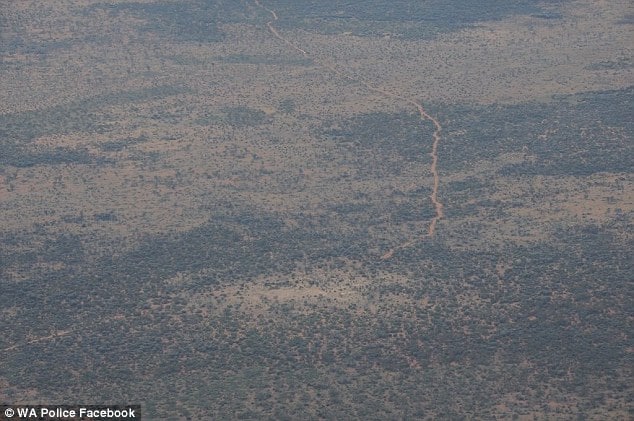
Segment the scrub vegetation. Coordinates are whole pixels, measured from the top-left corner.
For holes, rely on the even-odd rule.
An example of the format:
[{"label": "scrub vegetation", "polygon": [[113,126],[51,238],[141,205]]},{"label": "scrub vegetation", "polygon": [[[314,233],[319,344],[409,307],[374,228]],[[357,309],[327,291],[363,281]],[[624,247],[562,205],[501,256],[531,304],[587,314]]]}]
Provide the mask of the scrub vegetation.
[{"label": "scrub vegetation", "polygon": [[[147,419],[630,419],[632,415],[632,218],[634,210],[631,32],[628,1],[302,1],[224,1],[214,0],[107,2],[25,0],[13,3],[0,15],[0,325],[0,401],[13,403],[90,402],[142,403]],[[417,103],[435,120],[423,118]],[[432,169],[435,136],[437,165]]]}]

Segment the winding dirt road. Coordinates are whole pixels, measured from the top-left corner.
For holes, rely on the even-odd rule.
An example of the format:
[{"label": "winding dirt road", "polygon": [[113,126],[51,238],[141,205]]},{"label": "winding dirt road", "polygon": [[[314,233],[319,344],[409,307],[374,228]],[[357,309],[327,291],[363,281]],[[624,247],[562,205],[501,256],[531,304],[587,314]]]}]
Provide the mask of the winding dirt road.
[{"label": "winding dirt road", "polygon": [[[432,149],[430,153],[432,160],[430,171],[433,177],[433,187],[430,195],[430,199],[435,209],[435,216],[430,220],[427,233],[421,236],[412,239],[393,248],[381,256],[383,260],[391,258],[395,252],[412,246],[418,242],[434,236],[436,229],[437,222],[444,217],[443,205],[438,199],[438,193],[440,181],[438,171],[438,148],[441,137],[442,126],[439,121],[425,110],[422,104],[410,98],[405,97],[399,94],[378,88],[359,78],[340,71],[328,63],[320,62],[313,59],[317,64],[327,69],[341,77],[360,84],[369,90],[391,98],[397,99],[412,105],[416,108],[420,116],[421,120],[428,120],[432,122],[434,126]],[[279,31],[275,28],[274,23],[278,20],[278,16],[276,12],[262,4],[261,0],[254,0],[256,5],[271,14],[273,19],[265,23],[273,36],[291,48],[299,52],[309,59],[311,56],[306,50],[300,47],[281,35]]]}]

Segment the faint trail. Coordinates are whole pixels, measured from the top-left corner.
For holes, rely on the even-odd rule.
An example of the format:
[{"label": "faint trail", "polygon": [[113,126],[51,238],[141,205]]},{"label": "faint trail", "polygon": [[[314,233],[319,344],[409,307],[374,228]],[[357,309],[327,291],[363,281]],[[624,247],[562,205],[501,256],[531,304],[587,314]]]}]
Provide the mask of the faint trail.
[{"label": "faint trail", "polygon": [[299,52],[308,57],[310,55],[306,51],[297,46],[281,35],[273,25],[274,22],[278,20],[278,17],[275,11],[265,6],[258,0],[254,0],[255,4],[259,7],[270,13],[274,20],[267,22],[267,26],[273,35],[284,43],[288,45],[292,48]]},{"label": "faint trail", "polygon": [[43,337],[36,338],[29,341],[24,342],[20,344],[17,344],[7,348],[5,348],[1,351],[5,352],[20,348],[22,346],[44,341],[56,338],[65,336],[75,331],[74,329],[71,329],[63,331],[59,331],[53,334]]},{"label": "faint trail", "polygon": [[[327,63],[319,62],[315,61],[316,63],[341,77],[360,84],[369,90],[383,95],[392,98],[401,100],[415,107],[420,115],[421,120],[428,120],[432,122],[434,126],[432,149],[430,153],[432,160],[430,171],[433,177],[433,185],[432,192],[429,197],[434,206],[436,215],[430,221],[427,233],[420,237],[413,238],[391,249],[381,256],[383,260],[391,258],[395,252],[409,247],[426,238],[433,237],[435,233],[437,222],[444,217],[443,205],[438,199],[439,181],[438,168],[438,147],[441,137],[442,126],[439,121],[425,110],[422,104],[410,98],[372,86],[367,82],[363,80],[352,76],[339,70]],[[282,42],[307,57],[311,57],[308,52],[281,35],[274,25],[278,18],[277,13],[273,10],[265,6],[258,0],[254,0],[256,5],[271,14],[273,20],[267,22],[266,24],[271,33]]]}]

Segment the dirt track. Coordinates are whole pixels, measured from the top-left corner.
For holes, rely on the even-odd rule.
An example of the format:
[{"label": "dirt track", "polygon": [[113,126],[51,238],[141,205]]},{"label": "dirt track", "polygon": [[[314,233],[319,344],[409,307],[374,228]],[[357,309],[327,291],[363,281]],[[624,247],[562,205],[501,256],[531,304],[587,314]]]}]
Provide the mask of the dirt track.
[{"label": "dirt track", "polygon": [[[433,178],[433,186],[430,198],[435,208],[436,215],[430,220],[427,233],[421,236],[413,238],[393,248],[381,256],[381,259],[388,259],[392,257],[396,251],[409,247],[426,238],[434,236],[436,229],[437,222],[444,217],[443,207],[442,203],[438,201],[438,193],[440,181],[438,173],[438,148],[441,137],[442,126],[439,121],[425,110],[422,104],[410,98],[405,97],[397,93],[384,90],[373,86],[361,79],[350,75],[339,70],[327,63],[315,61],[316,63],[343,78],[345,78],[360,84],[369,90],[391,98],[401,100],[416,107],[421,119],[430,121],[434,124],[435,130],[432,136],[433,140],[431,153],[432,163],[430,168]],[[266,24],[273,36],[293,49],[299,52],[306,57],[312,57],[307,51],[281,35],[274,25],[274,22],[278,20],[278,16],[275,11],[265,6],[258,0],[254,0],[256,5],[271,14],[273,19]]]}]

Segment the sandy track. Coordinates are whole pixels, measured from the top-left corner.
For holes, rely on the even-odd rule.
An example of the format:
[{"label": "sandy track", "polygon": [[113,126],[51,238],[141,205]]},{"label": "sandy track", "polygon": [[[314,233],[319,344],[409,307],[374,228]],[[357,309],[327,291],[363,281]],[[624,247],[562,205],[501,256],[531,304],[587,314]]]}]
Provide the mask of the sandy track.
[{"label": "sandy track", "polygon": [[20,344],[17,344],[2,350],[4,352],[14,350],[26,345],[44,341],[69,335],[69,334],[74,332],[74,329],[59,331],[53,334],[46,336],[33,339]]},{"label": "sandy track", "polygon": [[[441,138],[442,127],[439,121],[425,110],[422,104],[410,98],[405,97],[397,93],[381,89],[371,85],[360,78],[352,76],[339,70],[327,63],[315,61],[316,63],[343,78],[345,78],[360,84],[369,90],[391,98],[401,100],[415,107],[420,115],[421,120],[428,120],[432,122],[435,128],[432,138],[433,138],[432,149],[430,153],[432,160],[430,171],[433,177],[433,187],[430,196],[431,201],[434,206],[436,215],[430,220],[427,231],[424,235],[413,238],[393,248],[381,256],[381,259],[388,259],[392,257],[396,251],[409,247],[426,238],[433,237],[435,233],[438,221],[444,217],[443,207],[442,203],[438,200],[438,193],[440,181],[438,171],[438,148]],[[266,24],[272,35],[291,48],[297,51],[306,57],[312,57],[307,51],[281,35],[279,31],[275,28],[274,23],[278,20],[278,16],[276,12],[262,4],[260,0],[254,0],[256,5],[271,14],[273,19]]]}]

